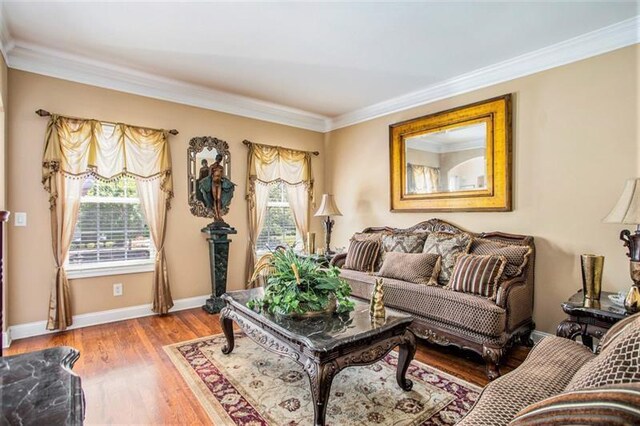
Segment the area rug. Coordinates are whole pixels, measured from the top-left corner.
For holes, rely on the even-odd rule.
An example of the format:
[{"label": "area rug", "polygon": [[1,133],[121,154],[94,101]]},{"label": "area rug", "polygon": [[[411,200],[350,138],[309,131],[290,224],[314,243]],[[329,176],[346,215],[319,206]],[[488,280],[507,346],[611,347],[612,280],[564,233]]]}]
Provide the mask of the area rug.
[{"label": "area rug", "polygon": [[[237,334],[233,352],[228,355],[222,354],[221,349],[225,342],[225,337],[221,334],[163,347],[171,360],[211,418],[215,425],[244,425],[248,426],[273,425],[300,426],[313,424],[313,405],[308,378],[302,367],[289,358],[271,353],[261,348],[243,334]],[[393,351],[382,360],[369,366],[347,368],[334,377],[327,409],[327,425],[344,426],[371,424],[405,426],[455,424],[470,409],[479,395],[480,388],[415,360],[411,364],[407,374],[414,384],[412,391],[405,392],[400,389],[395,380],[397,354]]]}]

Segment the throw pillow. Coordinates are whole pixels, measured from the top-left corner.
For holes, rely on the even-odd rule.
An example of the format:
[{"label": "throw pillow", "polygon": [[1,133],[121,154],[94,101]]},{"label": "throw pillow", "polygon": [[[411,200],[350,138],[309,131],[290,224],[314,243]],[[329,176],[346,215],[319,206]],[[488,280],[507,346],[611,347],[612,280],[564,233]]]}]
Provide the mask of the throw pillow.
[{"label": "throw pillow", "polygon": [[499,281],[502,275],[507,262],[504,256],[494,256],[496,255],[485,256],[460,254],[457,259],[448,287],[454,291],[475,294],[494,299],[496,295]]},{"label": "throw pillow", "polygon": [[615,323],[605,334],[599,341],[596,351],[599,354],[603,350],[621,334],[625,330],[627,326],[631,325],[636,319],[640,318],[640,313],[637,313],[621,320]]},{"label": "throw pillow", "polygon": [[496,241],[484,238],[473,238],[469,253],[480,255],[501,255],[505,257],[507,261],[504,272],[504,276],[508,278],[512,278],[521,274],[528,261],[528,259],[532,252],[532,248],[527,245],[511,245]]},{"label": "throw pillow", "polygon": [[636,318],[602,348],[600,354],[582,366],[576,373],[567,386],[566,391],[595,388],[607,385],[613,385],[640,381],[640,318]]},{"label": "throw pillow", "polygon": [[421,253],[423,250],[424,244],[427,237],[427,233],[386,233],[382,235],[382,244],[380,253],[375,270],[379,270],[382,266],[386,253],[392,252],[413,253]]},{"label": "throw pillow", "polygon": [[349,247],[343,268],[348,269],[366,272],[371,272],[380,248],[380,241],[373,240],[355,241],[355,240],[350,243]]},{"label": "throw pillow", "polygon": [[441,259],[439,255],[424,253],[412,253],[390,252],[386,254],[382,267],[377,275],[382,277],[401,280],[417,284],[432,285],[437,285],[437,277],[440,271]]},{"label": "throw pillow", "polygon": [[609,386],[593,390],[586,390],[561,393],[528,406],[518,413],[509,425],[514,426],[569,425],[625,425],[640,424],[640,412],[637,408],[640,403],[640,384],[636,383],[623,385]]},{"label": "throw pillow", "polygon": [[442,258],[441,271],[437,281],[441,285],[446,285],[449,281],[455,264],[456,258],[459,254],[467,254],[472,241],[471,235],[464,233],[458,233],[454,234],[435,232],[429,234],[425,242],[423,250],[424,253],[439,254]]}]

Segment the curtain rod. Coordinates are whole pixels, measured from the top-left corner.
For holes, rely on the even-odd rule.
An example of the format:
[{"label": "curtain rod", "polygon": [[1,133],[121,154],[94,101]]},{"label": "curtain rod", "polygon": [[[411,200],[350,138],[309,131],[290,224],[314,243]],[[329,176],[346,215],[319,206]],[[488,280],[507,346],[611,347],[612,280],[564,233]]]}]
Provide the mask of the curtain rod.
[{"label": "curtain rod", "polygon": [[265,145],[251,142],[252,141],[245,140],[244,139],[243,144],[247,146],[254,145],[259,145],[272,147],[286,149],[293,150],[291,151],[307,152],[315,156],[319,156],[320,153],[317,151],[306,151],[289,148],[278,146]]},{"label": "curtain rod", "polygon": [[[42,109],[38,109],[38,110],[34,112],[41,117],[48,117],[52,115],[50,112]],[[100,120],[97,120],[101,122],[101,123],[115,125],[119,124],[119,123]],[[174,129],[168,131],[168,133],[172,134],[173,135],[177,135],[179,134],[178,130]],[[156,129],[147,127],[135,126],[144,129],[148,130],[161,131],[161,129]],[[84,120],[86,119],[76,117],[66,116],[65,117],[67,118],[80,120]]]}]

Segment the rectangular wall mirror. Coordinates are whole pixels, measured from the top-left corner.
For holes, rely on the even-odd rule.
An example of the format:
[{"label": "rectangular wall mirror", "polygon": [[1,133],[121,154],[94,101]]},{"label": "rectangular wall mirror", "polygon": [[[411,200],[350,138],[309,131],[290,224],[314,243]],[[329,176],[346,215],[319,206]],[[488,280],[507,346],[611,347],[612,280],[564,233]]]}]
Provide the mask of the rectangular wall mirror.
[{"label": "rectangular wall mirror", "polygon": [[407,121],[390,126],[391,184],[391,211],[511,211],[511,119],[510,94],[502,97]]}]

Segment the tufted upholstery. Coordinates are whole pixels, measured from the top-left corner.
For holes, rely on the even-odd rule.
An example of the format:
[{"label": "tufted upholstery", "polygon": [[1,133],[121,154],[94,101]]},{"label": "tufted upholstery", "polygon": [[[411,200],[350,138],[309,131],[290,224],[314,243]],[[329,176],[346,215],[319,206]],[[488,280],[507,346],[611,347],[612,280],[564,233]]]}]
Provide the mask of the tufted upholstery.
[{"label": "tufted upholstery", "polygon": [[536,345],[522,365],[515,370],[493,381],[484,389],[474,407],[458,425],[465,426],[496,426],[508,424],[518,412],[527,406],[562,392],[575,374],[586,362],[592,359],[595,355],[583,345],[574,341],[554,336],[550,336],[543,339]]},{"label": "tufted upholstery", "polygon": [[[383,277],[384,287],[384,301],[386,306],[402,310],[428,319],[437,321],[466,330],[492,337],[500,336],[504,331],[506,322],[505,310],[486,298],[470,294],[456,292],[439,286],[427,286]],[[342,270],[340,275],[351,284],[353,296],[369,300],[377,276],[348,270]]]}]

